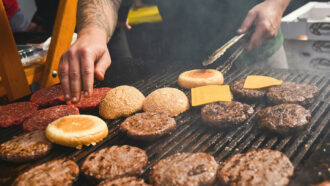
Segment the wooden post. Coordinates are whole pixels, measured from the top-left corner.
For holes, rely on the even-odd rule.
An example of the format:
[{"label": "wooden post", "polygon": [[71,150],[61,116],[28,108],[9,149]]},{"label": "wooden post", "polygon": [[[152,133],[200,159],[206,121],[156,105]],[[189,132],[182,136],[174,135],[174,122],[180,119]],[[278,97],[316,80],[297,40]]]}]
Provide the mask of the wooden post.
[{"label": "wooden post", "polygon": [[51,86],[55,84],[59,83],[58,76],[54,77],[52,76],[52,72],[55,71],[57,72],[60,58],[63,53],[67,50],[71,43],[76,23],[76,16],[77,4],[78,0],[60,0],[55,23],[52,34],[52,38],[47,57],[41,81],[40,87],[43,88]]},{"label": "wooden post", "polygon": [[2,79],[3,84],[5,88],[7,96],[8,96],[9,100],[14,100],[22,97],[27,95],[31,93],[28,84],[24,71],[17,49],[7,16],[5,10],[2,0],[0,3],[0,72]]}]

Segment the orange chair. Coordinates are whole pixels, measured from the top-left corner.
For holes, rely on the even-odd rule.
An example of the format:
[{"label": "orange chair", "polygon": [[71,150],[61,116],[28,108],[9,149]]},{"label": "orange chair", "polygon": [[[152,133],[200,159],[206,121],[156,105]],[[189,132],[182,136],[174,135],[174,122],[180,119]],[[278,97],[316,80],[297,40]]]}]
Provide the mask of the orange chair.
[{"label": "orange chair", "polygon": [[52,38],[46,60],[43,64],[28,66],[30,67],[23,67],[17,49],[6,14],[3,3],[0,3],[0,76],[0,97],[6,95],[9,99],[11,101],[25,96],[31,94],[29,87],[30,84],[40,81],[40,87],[42,88],[51,86],[60,82],[59,81],[58,77],[53,77],[52,72],[57,70],[59,62],[61,56],[67,49],[70,46],[76,23],[76,12],[78,0],[60,0],[55,23],[52,34]]}]

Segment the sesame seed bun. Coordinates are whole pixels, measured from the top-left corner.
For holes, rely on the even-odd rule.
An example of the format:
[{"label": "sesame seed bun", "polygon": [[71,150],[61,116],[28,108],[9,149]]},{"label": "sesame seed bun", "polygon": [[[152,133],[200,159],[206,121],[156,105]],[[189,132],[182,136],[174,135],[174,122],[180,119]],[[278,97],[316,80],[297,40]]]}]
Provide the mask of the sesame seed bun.
[{"label": "sesame seed bun", "polygon": [[89,146],[90,144],[94,145],[98,142],[103,140],[107,136],[108,132],[108,128],[106,123],[101,119],[95,116],[89,115],[69,115],[71,116],[66,116],[58,119],[49,124],[46,129],[46,137],[52,142],[61,145],[71,147],[75,147],[79,149],[84,145]]},{"label": "sesame seed bun", "polygon": [[146,98],[143,103],[143,110],[147,112],[151,112],[166,113],[172,116],[175,116],[188,110],[190,106],[189,103],[188,97],[181,91],[175,88],[171,88],[168,87],[164,88],[158,89],[149,94]]},{"label": "sesame seed bun", "polygon": [[224,78],[221,72],[218,71],[213,69],[194,69],[196,70],[192,70],[184,72],[179,75],[178,82],[179,86],[183,88],[188,89],[200,86],[211,85],[218,85],[223,84],[224,80]]},{"label": "sesame seed bun", "polygon": [[129,86],[123,85],[125,86],[120,86],[112,89],[108,92],[101,102],[99,108],[99,113],[103,118],[108,119],[114,119],[125,116],[128,116],[142,109],[142,105],[145,98],[145,96],[137,89],[135,87]]}]

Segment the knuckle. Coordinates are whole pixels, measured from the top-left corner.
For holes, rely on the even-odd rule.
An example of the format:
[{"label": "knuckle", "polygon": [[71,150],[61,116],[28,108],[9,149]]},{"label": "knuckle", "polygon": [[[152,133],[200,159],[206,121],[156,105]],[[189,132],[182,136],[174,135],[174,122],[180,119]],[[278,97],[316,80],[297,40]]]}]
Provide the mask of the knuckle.
[{"label": "knuckle", "polygon": [[92,69],[88,68],[84,68],[82,72],[83,72],[84,75],[89,75],[93,74],[93,73]]},{"label": "knuckle", "polygon": [[79,72],[75,71],[72,71],[72,73],[71,71],[69,75],[71,80],[76,80],[80,79],[80,76]]},{"label": "knuckle", "polygon": [[58,71],[60,77],[67,76],[68,74],[68,72],[64,66],[59,66]]}]

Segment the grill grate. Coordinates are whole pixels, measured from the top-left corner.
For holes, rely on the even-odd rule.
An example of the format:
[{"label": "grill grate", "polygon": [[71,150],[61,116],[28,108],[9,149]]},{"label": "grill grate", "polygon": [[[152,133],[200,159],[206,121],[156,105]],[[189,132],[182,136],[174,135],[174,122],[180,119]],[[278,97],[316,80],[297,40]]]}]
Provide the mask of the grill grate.
[{"label": "grill grate", "polygon": [[[9,184],[16,175],[21,172],[34,165],[48,161],[52,159],[66,157],[75,160],[79,165],[85,157],[92,152],[108,146],[127,144],[136,146],[146,150],[149,157],[149,162],[141,177],[146,178],[153,164],[161,159],[177,152],[199,152],[201,151],[213,154],[217,161],[222,161],[236,153],[245,152],[252,149],[265,148],[269,148],[278,150],[286,154],[290,159],[296,168],[304,158],[309,157],[312,152],[315,151],[317,143],[323,140],[329,128],[330,92],[330,78],[317,74],[309,74],[299,71],[275,70],[244,69],[234,71],[226,78],[226,83],[230,83],[235,80],[245,77],[250,74],[266,75],[281,79],[285,81],[292,81],[300,83],[316,84],[320,89],[320,94],[312,105],[308,108],[312,113],[312,117],[311,124],[308,129],[295,135],[287,136],[281,136],[263,131],[256,126],[255,117],[251,117],[247,122],[235,129],[223,130],[215,130],[203,125],[200,118],[200,108],[193,108],[175,118],[178,124],[177,128],[169,135],[161,138],[151,143],[140,142],[131,140],[123,134],[119,132],[119,125],[123,119],[113,121],[107,120],[109,131],[108,137],[102,142],[94,146],[84,148],[80,150],[57,146],[50,155],[38,161],[22,164],[13,164],[0,162],[0,182]],[[170,73],[166,73],[162,75],[156,75],[144,80],[138,81],[132,84],[146,95],[158,88],[168,86],[173,87],[177,87],[176,82],[178,75],[181,71]],[[15,126],[4,129],[0,129],[1,143],[7,140],[12,136],[23,132],[20,127]],[[256,112],[265,107],[265,103],[253,104],[253,106]],[[97,86],[109,86],[111,85],[101,81]],[[86,113],[97,115],[97,110]],[[182,90],[188,95],[190,91]],[[83,184],[86,182],[80,181],[78,184]]]}]

